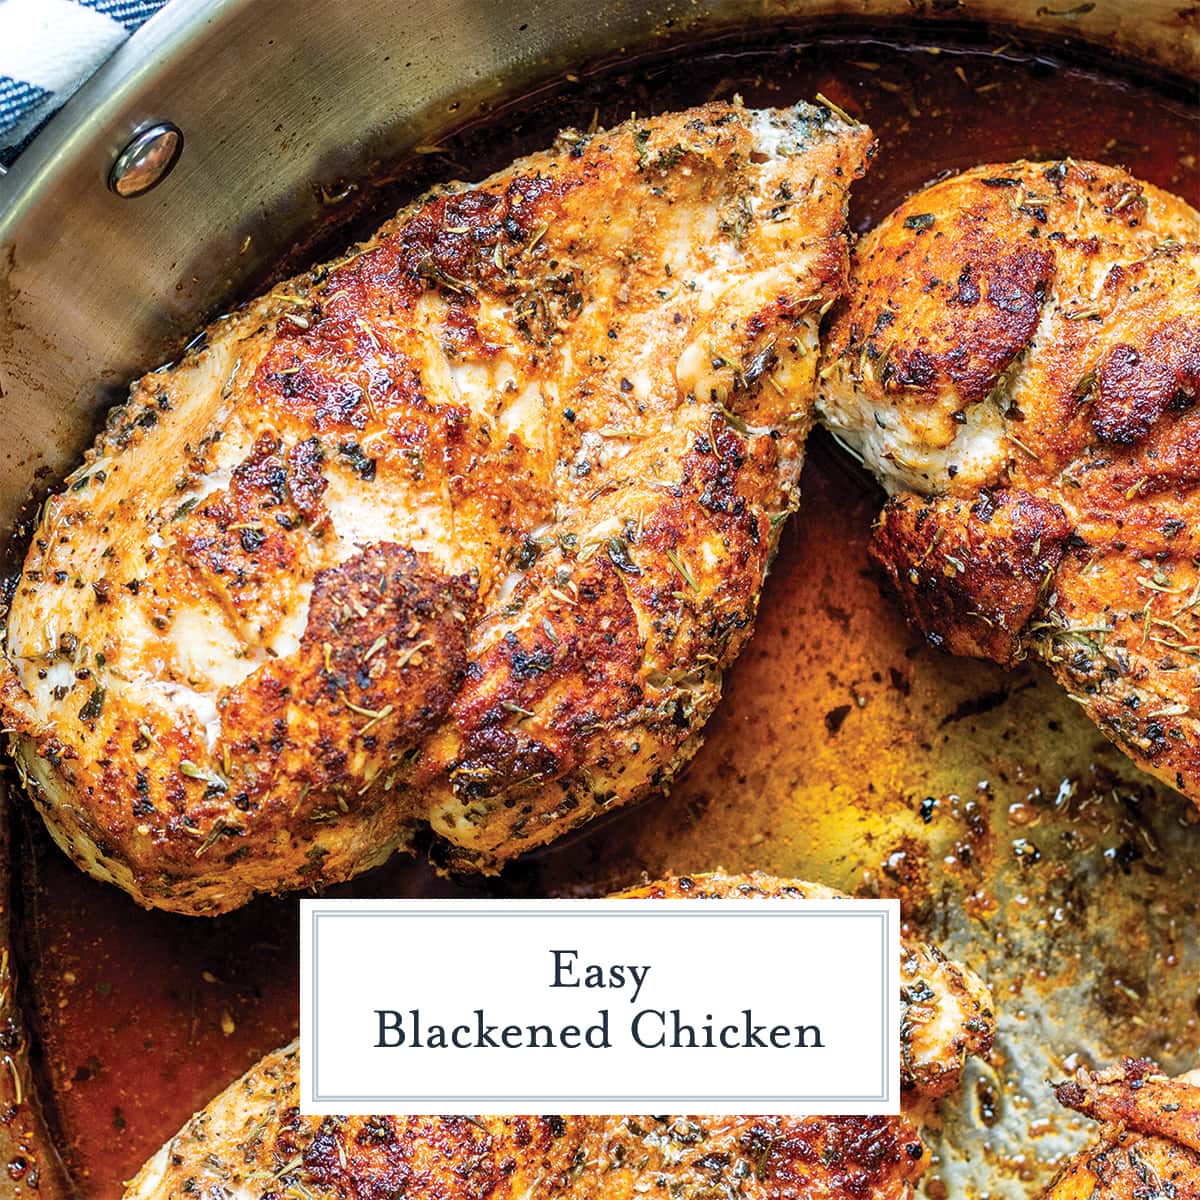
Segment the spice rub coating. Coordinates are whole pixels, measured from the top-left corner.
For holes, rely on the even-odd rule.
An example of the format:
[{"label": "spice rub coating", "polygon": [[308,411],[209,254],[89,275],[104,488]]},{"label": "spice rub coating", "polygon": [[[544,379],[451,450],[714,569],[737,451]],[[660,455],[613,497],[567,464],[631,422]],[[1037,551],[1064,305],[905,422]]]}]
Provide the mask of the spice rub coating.
[{"label": "spice rub coating", "polygon": [[911,196],[862,239],[856,251],[849,297],[833,322],[821,370],[819,406],[824,421],[857,451],[894,496],[880,518],[873,554],[895,586],[910,619],[934,645],[1010,663],[1032,653],[1045,662],[1106,735],[1149,772],[1200,802],[1200,345],[1200,215],[1186,203],[1111,166],[1069,160],[981,166]]},{"label": "spice rub coating", "polygon": [[[130,1185],[125,1200],[179,1200],[208,1193],[262,1200],[295,1192],[319,1200],[360,1200],[404,1194],[428,1200],[517,1200],[529,1196],[584,1200],[629,1200],[644,1196],[692,1200],[728,1195],[754,1200],[909,1200],[929,1158],[912,1117],[442,1117],[300,1117],[298,1049],[294,1044],[266,1057],[198,1114],[150,1160]],[[905,1105],[941,1096],[958,1082],[964,1052],[985,1053],[993,1027],[988,991],[969,970],[948,962],[930,946],[905,945],[902,965],[904,1021],[923,1032],[919,1062],[905,1049]],[[673,878],[620,893],[629,898],[841,898],[841,894],[820,886],[755,876],[702,875]]]},{"label": "spice rub coating", "polygon": [[1195,1075],[1174,1080],[1164,1077],[1153,1062],[1145,1059],[1127,1059],[1122,1065],[1100,1072],[1082,1071],[1055,1090],[1059,1102],[1103,1123],[1098,1141],[1065,1166],[1047,1192],[1046,1200],[1139,1200],[1159,1196],[1180,1200],[1200,1199],[1200,1079]]},{"label": "spice rub coating", "polygon": [[413,204],[347,257],[289,281],[215,325],[179,365],[145,376],[39,520],[6,620],[0,704],[18,767],[55,838],[89,873],[123,887],[141,903],[194,914],[227,912],[256,893],[340,881],[376,864],[431,823],[452,866],[488,871],[603,811],[663,787],[696,750],[728,666],[749,635],[780,523],[793,508],[811,413],[820,315],[846,285],[846,192],[872,150],[869,131],[815,105],[763,111],[716,103],[597,133],[575,132],[474,187],[450,185]]}]

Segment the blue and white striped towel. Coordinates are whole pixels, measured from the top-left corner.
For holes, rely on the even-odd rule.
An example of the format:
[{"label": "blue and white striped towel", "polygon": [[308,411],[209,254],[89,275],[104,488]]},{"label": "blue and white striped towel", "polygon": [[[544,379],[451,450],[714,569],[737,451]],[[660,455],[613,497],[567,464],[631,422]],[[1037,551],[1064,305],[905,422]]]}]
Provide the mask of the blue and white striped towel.
[{"label": "blue and white striped towel", "polygon": [[0,164],[11,160],[28,138],[134,31],[165,4],[168,0],[0,0]]}]

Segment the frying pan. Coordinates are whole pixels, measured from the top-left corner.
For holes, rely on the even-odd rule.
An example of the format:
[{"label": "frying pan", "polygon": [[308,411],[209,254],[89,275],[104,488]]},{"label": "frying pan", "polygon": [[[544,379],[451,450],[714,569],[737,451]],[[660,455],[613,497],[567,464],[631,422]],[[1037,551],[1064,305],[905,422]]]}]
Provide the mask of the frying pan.
[{"label": "frying pan", "polygon": [[[1171,1070],[1191,1066],[1200,1046],[1196,928],[1198,827],[1187,804],[1140,777],[1036,668],[1005,674],[985,664],[947,660],[922,649],[859,566],[878,497],[819,440],[805,506],[824,515],[791,529],[768,588],[758,633],[733,677],[705,751],[673,794],[533,862],[518,879],[529,893],[595,892],[667,870],[760,868],[857,890],[901,895],[910,923],[989,976],[1003,1017],[998,1052],[945,1108],[926,1195],[1025,1196],[1086,1129],[1051,1110],[1044,1078],[1124,1051],[1154,1054]],[[0,540],[14,544],[40,496],[71,467],[94,435],[99,415],[131,378],[174,355],[194,330],[371,203],[371,181],[419,147],[572,69],[754,26],[923,23],[934,41],[946,24],[985,20],[1053,42],[1087,42],[1156,71],[1194,78],[1200,65],[1199,9],[1180,0],[826,0],[651,0],[582,5],[573,0],[422,0],[176,0],[117,53],[0,180]],[[39,1105],[36,1054],[26,1028],[13,903],[0,906],[0,1169],[0,1196],[72,1196]],[[186,151],[161,186],[130,201],[105,186],[114,160],[138,131],[167,119],[182,129]],[[11,896],[26,864],[13,862],[7,809],[0,835],[0,895]]]}]

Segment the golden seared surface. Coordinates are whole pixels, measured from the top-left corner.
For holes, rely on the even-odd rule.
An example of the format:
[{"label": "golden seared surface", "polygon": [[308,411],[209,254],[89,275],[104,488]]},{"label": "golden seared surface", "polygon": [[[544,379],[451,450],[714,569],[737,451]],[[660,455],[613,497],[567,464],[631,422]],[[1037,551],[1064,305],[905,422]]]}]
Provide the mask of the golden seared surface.
[{"label": "golden seared surface", "polygon": [[342,880],[378,863],[428,821],[447,843],[452,864],[486,870],[668,780],[690,756],[720,693],[721,673],[749,635],[779,524],[792,509],[810,415],[820,314],[845,286],[845,193],[870,154],[870,132],[809,105],[761,111],[717,103],[596,134],[573,133],[474,188],[449,187],[404,211],[351,256],[290,281],[208,330],[206,344],[171,369],[144,377],[39,522],[7,620],[3,710],[19,766],[55,837],[84,868],[147,904],[200,914],[232,909],[255,893]]},{"label": "golden seared surface", "polygon": [[298,1115],[298,1050],[294,1045],[267,1056],[198,1115],[142,1169],[126,1193],[127,1200],[184,1200],[193,1195],[216,1194],[241,1200],[293,1195],[329,1200],[410,1196],[425,1200],[522,1200],[554,1196],[572,1200],[629,1200],[643,1196],[690,1200],[730,1194],[752,1200],[908,1200],[926,1154],[916,1128],[905,1118],[518,1117],[303,1118]]},{"label": "golden seared surface", "polygon": [[983,166],[929,187],[903,203],[859,243],[849,299],[833,326],[822,371],[820,409],[894,494],[880,521],[874,551],[914,622],[935,645],[1009,664],[1031,651],[1043,660],[1112,740],[1156,776],[1200,802],[1200,395],[1200,216],[1182,201],[1109,166],[1068,161]]},{"label": "golden seared surface", "polygon": [[1160,1196],[1174,1200],[1196,1200],[1200,1195],[1200,1086],[1185,1079],[1169,1080],[1147,1059],[1127,1059],[1122,1066],[1095,1073],[1080,1071],[1073,1080],[1057,1088],[1059,1102],[1101,1122],[1103,1126],[1098,1142],[1069,1163],[1051,1185],[1045,1200],[1154,1200]]},{"label": "golden seared surface", "polygon": [[[628,1200],[642,1196],[697,1200],[729,1195],[756,1200],[909,1200],[928,1157],[916,1127],[908,1117],[659,1117],[303,1118],[298,1115],[298,1051],[295,1044],[269,1055],[198,1114],[148,1162],[126,1192],[127,1200],[180,1200],[213,1192],[243,1200],[295,1194],[318,1200],[360,1200],[401,1195],[430,1200],[522,1200],[526,1197],[561,1197],[573,1200]],[[924,1057],[914,1075],[906,1046],[904,1085],[927,1097],[941,1096],[958,1082],[965,1052],[986,1053],[993,1030],[989,993],[975,976],[927,947],[905,946],[903,967],[905,1023],[921,1030]],[[673,898],[840,897],[832,889],[763,876],[707,874],[663,880],[619,894],[628,897]]]}]

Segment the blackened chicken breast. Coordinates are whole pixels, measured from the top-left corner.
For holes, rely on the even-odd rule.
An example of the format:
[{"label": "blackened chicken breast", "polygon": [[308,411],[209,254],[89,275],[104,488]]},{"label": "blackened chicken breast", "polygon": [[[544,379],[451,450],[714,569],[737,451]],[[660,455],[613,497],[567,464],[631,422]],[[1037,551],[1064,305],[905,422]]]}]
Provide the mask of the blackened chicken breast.
[{"label": "blackened chicken breast", "polygon": [[91,874],[121,886],[143,904],[189,913],[222,913],[260,892],[327,884],[371,868],[432,824],[452,866],[488,871],[604,811],[664,787],[694,753],[721,691],[721,675],[749,636],[779,526],[793,508],[812,407],[820,315],[846,285],[846,193],[871,152],[870,132],[814,105],[759,111],[716,103],[595,133],[573,132],[475,187],[450,186],[414,203],[347,257],[289,281],[209,329],[203,345],[172,368],[145,376],[39,520],[6,621],[0,701],[18,767],[56,840]]},{"label": "blackened chicken breast", "polygon": [[1082,1071],[1056,1089],[1059,1102],[1099,1121],[1103,1125],[1095,1143],[1064,1166],[1047,1193],[1046,1200],[1151,1200],[1158,1196],[1174,1200],[1200,1199],[1200,1075],[1168,1080],[1149,1059],[1127,1059],[1122,1065],[1100,1072]]},{"label": "blackened chicken breast", "polygon": [[1110,166],[1066,160],[985,165],[930,186],[903,203],[862,239],[856,250],[850,296],[832,325],[821,373],[821,418],[851,445],[893,495],[879,521],[873,549],[913,622],[936,646],[1009,664],[1031,653],[1044,662],[1105,733],[1143,768],[1200,802],[1200,281],[1200,215],[1183,201]]},{"label": "blackened chicken breast", "polygon": [[[267,1056],[199,1113],[150,1160],[130,1185],[125,1200],[185,1200],[208,1195],[254,1200],[293,1194],[315,1200],[402,1196],[422,1200],[633,1200],[644,1196],[702,1200],[724,1195],[754,1200],[911,1200],[929,1157],[917,1126],[932,1104],[959,1084],[966,1056],[986,1054],[996,1024],[988,989],[970,970],[947,960],[933,947],[908,942],[903,948],[901,966],[903,1115],[895,1117],[681,1117],[665,1116],[300,1117],[298,1049],[294,1044]],[[619,894],[624,897],[685,899],[838,898],[830,888],[761,875],[731,876],[717,873],[667,879]]]}]

